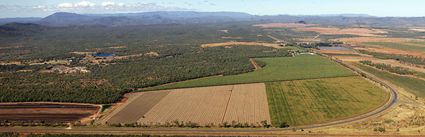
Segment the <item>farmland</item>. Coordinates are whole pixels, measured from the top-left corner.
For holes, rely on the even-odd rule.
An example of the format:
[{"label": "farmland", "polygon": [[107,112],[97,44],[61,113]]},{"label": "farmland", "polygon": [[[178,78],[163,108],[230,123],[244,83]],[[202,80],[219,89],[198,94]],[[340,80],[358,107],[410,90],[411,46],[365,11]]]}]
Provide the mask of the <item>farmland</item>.
[{"label": "farmland", "polygon": [[381,71],[377,69],[359,64],[355,64],[355,65],[365,71],[375,75],[380,78],[384,79],[396,85],[401,87],[410,92],[416,95],[416,96],[423,97],[425,96],[425,81],[420,79],[410,77],[406,76],[401,76],[389,73],[390,72]]},{"label": "farmland", "polygon": [[142,117],[164,97],[169,93],[166,91],[159,92],[153,92],[141,93],[135,97],[132,97],[135,99],[128,102],[131,102],[129,103],[124,107],[123,106],[121,110],[116,110],[120,112],[113,115],[108,119],[106,120],[108,124],[130,123],[133,123]]},{"label": "farmland", "polygon": [[353,35],[369,37],[370,36],[379,36],[380,34],[384,34],[388,33],[387,31],[378,29],[364,28],[346,28],[326,27],[320,27],[319,25],[315,24],[304,24],[284,23],[272,23],[268,24],[258,24],[253,26],[255,26],[263,28],[272,28],[276,29],[281,28],[289,28],[294,30],[297,31],[314,32],[325,35]]},{"label": "farmland", "polygon": [[285,122],[291,126],[295,126],[304,125],[327,122],[354,116],[370,111],[382,105],[388,98],[389,94],[386,92],[360,77],[356,76],[351,77],[333,78],[311,80],[304,80],[267,83],[267,94],[269,102],[270,112],[271,118],[273,125],[278,125]]},{"label": "farmland", "polygon": [[282,46],[281,46],[277,43],[272,43],[256,42],[224,42],[222,43],[213,43],[203,44],[200,46],[204,48],[213,47],[230,46],[260,46],[276,48],[282,48]]},{"label": "farmland", "polygon": [[[104,27],[97,26],[89,27],[43,27],[43,31],[23,36],[0,37],[0,65],[0,81],[0,102],[44,101],[59,102],[75,102],[100,104],[118,102],[122,95],[135,89],[155,86],[175,82],[217,75],[235,75],[250,72],[254,70],[248,58],[267,57],[282,57],[289,56],[288,49],[277,49],[269,47],[240,45],[229,48],[221,47],[202,48],[201,45],[205,43],[216,43],[228,41],[221,37],[242,37],[239,41],[252,42],[262,41],[270,44],[273,40],[265,36],[256,36],[263,33],[262,29],[252,27],[250,23],[230,23],[228,24],[170,25],[136,26]],[[70,74],[40,73],[52,66],[56,68],[55,60],[65,60],[66,66],[70,68],[79,67],[85,67],[91,72],[82,74],[78,73]],[[94,52],[114,54],[116,59],[100,63],[90,63],[84,55],[96,53]],[[216,30],[228,30],[227,34]],[[67,59],[74,60],[71,64]]]},{"label": "farmland", "polygon": [[[113,124],[117,124],[121,123],[125,124],[140,123],[141,125],[152,126],[178,126],[178,123],[183,124],[186,126],[222,126],[226,123],[233,126],[237,124],[248,126],[262,126],[261,121],[266,121],[270,122],[270,119],[265,88],[265,84],[246,84],[244,85],[234,85],[196,88],[169,90],[171,91],[154,91],[143,93],[132,100],[129,100],[127,105],[123,105],[121,109],[117,109],[118,112],[112,116],[108,123]],[[149,103],[145,101],[150,99],[148,97],[161,96],[161,100],[154,101],[154,103]],[[146,94],[150,94],[150,96],[146,96]]]},{"label": "farmland", "polygon": [[367,46],[372,46],[383,47],[396,49],[401,50],[408,51],[421,52],[425,52],[425,45],[423,44],[407,43],[399,43],[381,42],[368,42],[361,44]]},{"label": "farmland", "polygon": [[13,124],[29,122],[40,123],[61,123],[76,122],[88,118],[93,115],[99,110],[99,106],[87,105],[61,104],[46,103],[2,103],[0,106],[0,123],[4,124],[7,123],[15,123]]},{"label": "farmland", "polygon": [[178,88],[193,87],[208,86],[221,85],[234,84],[251,83],[264,82],[279,81],[290,80],[311,79],[318,78],[339,77],[350,76],[354,75],[351,71],[325,58],[319,56],[311,55],[301,55],[303,56],[289,57],[267,58],[261,58],[255,59],[259,62],[263,62],[267,65],[261,69],[248,73],[238,75],[222,76],[218,76],[185,81],[165,85],[152,88],[148,88],[148,90],[157,89],[165,89]]}]

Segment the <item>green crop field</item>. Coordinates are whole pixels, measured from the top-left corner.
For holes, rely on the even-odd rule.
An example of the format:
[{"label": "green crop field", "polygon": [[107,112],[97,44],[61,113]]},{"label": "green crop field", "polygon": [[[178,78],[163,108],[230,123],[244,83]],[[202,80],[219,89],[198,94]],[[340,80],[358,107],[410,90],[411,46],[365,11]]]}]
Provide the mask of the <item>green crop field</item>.
[{"label": "green crop field", "polygon": [[381,71],[377,69],[370,67],[366,66],[356,63],[355,65],[361,69],[372,74],[373,74],[378,77],[386,80],[394,84],[403,88],[412,93],[416,95],[416,96],[425,97],[425,81],[420,79],[405,76],[401,76],[389,73],[390,72]]},{"label": "green crop field", "polygon": [[374,46],[390,48],[406,51],[414,51],[425,52],[425,46],[420,44],[421,43],[415,42],[417,43],[401,43],[383,42],[365,42],[367,43],[363,43],[363,45],[368,46]]},{"label": "green crop field", "polygon": [[266,83],[268,100],[269,104],[271,118],[273,126],[278,126],[282,123],[285,122],[291,126],[296,126],[320,123],[341,119],[365,113],[375,109],[384,104],[389,99],[389,93],[358,76],[354,76],[350,77],[330,78],[321,79],[275,82]]},{"label": "green crop field", "polygon": [[263,58],[258,58],[255,60],[267,64],[264,68],[248,73],[241,74],[237,75],[219,76],[203,78],[191,80],[164,85],[146,89],[149,90],[165,89],[182,88],[192,87],[211,86],[219,85],[236,84],[246,83],[269,82],[278,81],[295,80],[310,79],[319,78],[340,77],[351,76],[355,75],[349,70],[340,65],[325,58],[320,56],[312,55],[301,55],[303,56],[289,57]]}]

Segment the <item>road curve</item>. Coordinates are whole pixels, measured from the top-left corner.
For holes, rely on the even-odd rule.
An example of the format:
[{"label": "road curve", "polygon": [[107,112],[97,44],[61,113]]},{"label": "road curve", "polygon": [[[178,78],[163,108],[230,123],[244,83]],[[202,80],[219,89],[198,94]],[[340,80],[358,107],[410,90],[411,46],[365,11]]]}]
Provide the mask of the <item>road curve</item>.
[{"label": "road curve", "polygon": [[[398,95],[396,91],[396,86],[377,77],[354,66],[330,57],[333,60],[359,74],[364,77],[376,82],[389,89],[390,97],[386,103],[373,111],[353,117],[341,120],[334,121],[326,123],[309,125],[304,126],[292,127],[284,129],[278,128],[267,128],[261,129],[257,128],[253,129],[250,128],[246,129],[236,129],[214,128],[200,128],[196,129],[186,128],[124,128],[102,127],[81,127],[72,129],[68,129],[51,127],[0,127],[0,132],[34,133],[51,133],[56,134],[60,133],[71,134],[114,134],[118,135],[127,134],[153,134],[176,135],[228,135],[245,136],[249,135],[266,136],[284,135],[299,136],[304,136],[307,134],[291,134],[279,132],[280,131],[299,129],[308,129],[326,127],[356,122],[379,116],[396,104]],[[337,136],[351,136],[349,135],[334,135]],[[311,135],[314,136],[324,136],[322,135]],[[335,136],[333,135],[325,135],[328,136]],[[376,136],[375,134],[370,136]]]}]

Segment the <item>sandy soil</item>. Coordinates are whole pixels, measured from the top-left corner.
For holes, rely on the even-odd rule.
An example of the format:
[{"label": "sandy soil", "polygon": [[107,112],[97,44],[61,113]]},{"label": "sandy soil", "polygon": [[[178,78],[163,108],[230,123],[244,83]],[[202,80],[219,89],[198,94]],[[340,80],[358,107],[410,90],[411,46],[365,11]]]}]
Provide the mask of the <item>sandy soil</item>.
[{"label": "sandy soil", "polygon": [[369,37],[379,37],[381,36],[376,34],[384,34],[388,33],[387,31],[378,29],[359,28],[348,28],[344,29],[328,27],[329,28],[321,27],[308,27],[304,28],[298,28],[295,30],[304,31],[309,31],[316,32],[321,34],[330,35],[353,35]]},{"label": "sandy soil", "polygon": [[272,43],[256,42],[224,42],[222,43],[214,43],[202,44],[201,47],[204,48],[213,47],[230,46],[261,46],[275,48],[282,48],[282,46],[281,46],[277,43]]},{"label": "sandy soil", "polygon": [[254,25],[255,27],[268,28],[299,28],[312,26],[316,26],[316,24],[309,24],[293,23],[267,23],[265,24],[258,24]]},{"label": "sandy soil", "polygon": [[108,48],[115,49],[123,49],[128,47],[126,46],[113,46]]},{"label": "sandy soil", "polygon": [[325,27],[317,27],[317,25],[313,24],[309,24],[289,23],[271,23],[267,24],[258,24],[253,26],[264,28],[291,28],[298,31],[302,31],[315,32],[322,34],[329,35],[354,35],[368,37],[382,37],[382,35],[377,35],[380,34],[387,34],[388,32],[384,30],[380,29],[364,28],[345,28]]},{"label": "sandy soil", "polygon": [[398,38],[392,38],[374,37],[354,37],[352,38],[343,38],[335,39],[335,41],[340,41],[352,44],[360,44],[366,42],[387,42],[402,43],[417,40],[417,39]]}]

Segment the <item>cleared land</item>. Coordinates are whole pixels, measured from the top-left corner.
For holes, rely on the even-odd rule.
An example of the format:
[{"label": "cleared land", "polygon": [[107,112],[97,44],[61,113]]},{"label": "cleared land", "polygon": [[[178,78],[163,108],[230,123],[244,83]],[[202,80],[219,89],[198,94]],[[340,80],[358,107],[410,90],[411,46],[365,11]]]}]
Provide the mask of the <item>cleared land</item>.
[{"label": "cleared land", "polygon": [[421,52],[425,52],[425,43],[424,45],[412,43],[401,43],[383,42],[367,42],[362,44],[362,45],[367,46],[369,46],[382,47],[396,49],[406,51],[412,51],[417,52],[417,51]]},{"label": "cleared land", "polygon": [[158,92],[154,92],[138,93],[142,95],[140,95],[131,100],[126,104],[125,104],[121,110],[115,110],[119,112],[114,113],[112,117],[106,121],[109,124],[132,123],[135,123],[137,120],[141,118],[163,98],[170,92],[168,91],[156,91]]},{"label": "cleared land", "polygon": [[389,33],[386,31],[377,29],[361,28],[342,28],[324,27],[306,27],[304,28],[298,28],[295,30],[302,31],[308,31],[315,32],[326,35],[353,35],[369,37],[377,37],[381,36],[378,34],[384,34]]},{"label": "cleared land", "polygon": [[232,46],[261,46],[275,48],[282,48],[282,46],[281,46],[277,43],[273,43],[257,42],[223,42],[221,43],[214,43],[202,44],[201,46],[202,48],[215,47]]},{"label": "cleared land", "polygon": [[0,106],[0,121],[15,122],[44,122],[48,123],[52,122],[54,123],[69,122],[73,122],[87,118],[95,114],[99,110],[99,106],[87,105],[61,104],[46,103],[2,103]]},{"label": "cleared land", "polygon": [[[118,113],[115,114],[111,113],[112,117],[107,123],[125,123],[129,124],[138,122],[143,125],[158,125],[163,126],[173,124],[177,121],[181,123],[193,123],[202,126],[219,126],[226,122],[229,124],[243,124],[260,126],[262,121],[266,121],[270,122],[270,118],[266,93],[265,88],[265,84],[261,83],[253,84],[236,85],[194,88],[165,91],[155,91],[136,94],[143,94],[129,100],[128,105],[121,105],[122,109],[117,109]],[[159,102],[158,98],[162,98]]]},{"label": "cleared land", "polygon": [[388,32],[384,30],[379,29],[365,28],[346,28],[326,27],[319,27],[318,25],[312,24],[307,24],[287,23],[270,23],[268,24],[263,24],[253,25],[255,26],[263,28],[269,28],[267,29],[274,28],[289,28],[293,29],[297,31],[312,32],[314,32],[326,35],[354,35],[368,37],[377,37],[381,35],[379,34],[387,34]]},{"label": "cleared land", "polygon": [[267,93],[271,118],[273,125],[278,125],[281,123],[285,122],[292,126],[306,125],[327,122],[342,119],[362,114],[377,108],[387,101],[389,94],[371,83],[358,76],[352,76],[354,77],[332,78],[312,80],[305,80],[267,83]]},{"label": "cleared land", "polygon": [[224,122],[232,123],[233,121],[244,124],[245,123],[249,124],[260,125],[259,121],[260,122],[265,120],[268,122],[272,121],[270,120],[269,109],[268,104],[265,84],[247,84],[243,85],[234,85],[232,92],[227,108],[226,114],[223,121]]},{"label": "cleared land", "polygon": [[232,86],[220,86],[218,87],[195,88],[189,89],[182,89],[176,90],[171,92],[150,111],[146,114],[144,118],[141,118],[138,122],[149,125],[153,125],[158,124],[162,125],[167,123],[171,123],[174,121],[193,122],[202,125],[212,124],[217,125],[221,123],[225,114],[226,108],[231,92]]},{"label": "cleared land", "polygon": [[420,79],[410,77],[406,76],[402,76],[393,74],[370,67],[362,65],[358,63],[353,64],[355,65],[361,69],[374,75],[378,77],[388,81],[420,97],[425,97],[425,81]]},{"label": "cleared land", "polygon": [[327,59],[326,58],[314,55],[301,55],[303,56],[289,57],[267,58],[258,58],[255,60],[263,62],[267,65],[261,69],[248,73],[236,75],[222,76],[211,77],[185,81],[151,88],[144,90],[165,89],[195,87],[236,84],[252,83],[267,82],[280,81],[293,80],[312,79],[319,78],[340,77],[351,76],[355,75],[349,70],[338,64]]}]

